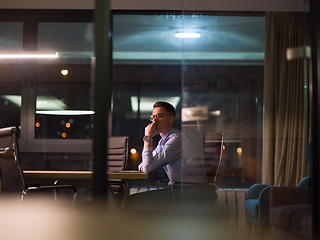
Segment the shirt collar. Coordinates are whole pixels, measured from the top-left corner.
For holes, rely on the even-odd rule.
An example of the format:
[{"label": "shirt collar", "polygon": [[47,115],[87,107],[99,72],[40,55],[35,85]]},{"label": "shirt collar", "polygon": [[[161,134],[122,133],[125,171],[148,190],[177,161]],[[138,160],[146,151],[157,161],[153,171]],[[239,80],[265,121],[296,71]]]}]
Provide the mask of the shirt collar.
[{"label": "shirt collar", "polygon": [[169,132],[165,138],[166,139],[162,139],[161,137],[160,144],[160,145],[164,146],[166,143],[170,135],[174,132],[174,128],[172,128]]}]

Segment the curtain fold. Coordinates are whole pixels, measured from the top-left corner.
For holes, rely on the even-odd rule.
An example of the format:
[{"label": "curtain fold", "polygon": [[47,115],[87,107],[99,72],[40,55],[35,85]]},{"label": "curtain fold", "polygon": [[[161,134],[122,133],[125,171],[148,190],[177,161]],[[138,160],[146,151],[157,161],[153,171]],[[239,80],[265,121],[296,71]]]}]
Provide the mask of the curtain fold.
[{"label": "curtain fold", "polygon": [[300,179],[307,175],[308,169],[306,155],[306,147],[308,128],[306,124],[308,122],[306,114],[305,104],[304,71],[304,59],[293,60],[291,61],[286,60],[286,48],[305,46],[306,43],[305,13],[270,12],[266,14],[265,39],[265,59],[264,114],[263,144],[262,177],[262,182],[279,186],[295,186]]}]

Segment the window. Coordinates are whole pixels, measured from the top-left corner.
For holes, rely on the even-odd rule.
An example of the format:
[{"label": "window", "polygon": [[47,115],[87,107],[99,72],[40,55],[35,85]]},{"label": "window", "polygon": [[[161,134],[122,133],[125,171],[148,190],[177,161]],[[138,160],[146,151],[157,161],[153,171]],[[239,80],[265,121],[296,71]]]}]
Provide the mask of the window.
[{"label": "window", "polygon": [[[24,76],[21,72],[27,71],[22,61],[4,59],[0,59],[0,80],[1,84],[0,93],[0,127],[20,126],[21,97],[21,84],[23,80]],[[0,51],[8,53],[15,51],[22,51],[22,29],[23,24],[20,22],[0,22]]]},{"label": "window", "polygon": [[91,105],[91,59],[93,52],[93,23],[49,23],[45,22],[38,25],[38,52],[59,52],[59,59],[55,61],[48,61],[45,63],[39,63],[38,68],[36,96],[35,138],[42,139],[91,139],[93,109]]},{"label": "window", "polygon": [[[205,139],[200,146],[203,151],[209,181],[213,181],[219,162],[222,134],[224,138],[222,161],[217,178],[218,186],[247,186],[260,180],[263,92],[264,48],[264,16],[258,15],[226,16],[200,13],[150,12],[146,14],[139,12],[114,12],[113,13],[113,54],[112,115],[112,135],[129,135],[129,147],[141,152],[144,127],[148,124],[153,102],[161,99],[170,102],[177,108],[176,127],[185,131],[190,128],[197,131],[199,139]],[[83,160],[79,167],[75,161],[61,161],[53,160],[61,153],[65,159],[90,159],[80,153],[91,154],[92,121],[93,117],[92,66],[91,62],[94,55],[92,11],[72,11],[58,14],[54,11],[46,11],[38,10],[30,21],[30,15],[26,14],[22,22],[6,22],[0,24],[2,46],[13,51],[20,51],[26,47],[42,53],[59,53],[59,58],[25,62],[1,63],[1,81],[7,83],[5,88],[1,88],[1,97],[6,114],[0,120],[21,126],[20,149],[23,154],[29,155],[28,166],[35,169],[82,169],[89,165]],[[129,157],[128,168],[135,169],[141,160],[139,155]],[[201,112],[198,118],[189,119],[184,116],[186,110]],[[44,154],[45,163],[35,163],[34,156],[38,153]],[[8,106],[13,110],[7,112]]]},{"label": "window", "polygon": [[[217,184],[221,187],[248,186],[260,180],[263,92],[264,31],[264,16],[218,16],[202,14],[182,14],[162,13],[160,14],[113,14],[113,56],[114,60],[113,117],[112,133],[116,135],[130,135],[130,147],[142,150],[142,138],[154,101],[161,100],[170,102],[177,108],[176,127],[185,131],[196,131],[198,138],[195,143],[205,139],[200,147],[204,152],[204,160],[206,165],[208,181],[213,181],[219,164],[221,139],[223,134],[224,139],[222,160],[217,178]],[[183,114],[186,110],[195,112],[202,111],[200,116],[188,120]],[[132,168],[136,168],[141,159],[132,157],[128,165]],[[178,33],[196,34],[185,38],[177,36]]]}]

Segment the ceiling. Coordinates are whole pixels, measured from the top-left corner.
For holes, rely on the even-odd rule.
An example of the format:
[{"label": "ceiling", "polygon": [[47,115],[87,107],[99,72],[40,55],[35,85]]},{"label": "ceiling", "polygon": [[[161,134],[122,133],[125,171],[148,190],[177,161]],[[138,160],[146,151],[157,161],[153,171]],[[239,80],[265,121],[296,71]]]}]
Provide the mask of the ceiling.
[{"label": "ceiling", "polygon": [[[118,64],[148,64],[152,63],[179,64],[183,61],[187,64],[195,62],[199,63],[212,64],[231,61],[238,64],[263,64],[264,58],[264,30],[265,20],[264,16],[219,16],[204,14],[174,14],[169,12],[165,14],[159,14],[159,12],[148,12],[143,14],[113,14],[113,29],[112,33],[113,49],[113,61]],[[90,59],[94,54],[94,28],[92,23],[44,23],[39,23],[38,51],[58,51],[62,59]],[[12,32],[17,32],[12,25],[18,23],[1,23],[0,31],[5,33],[1,41],[5,43],[1,49],[11,47],[15,49],[22,42],[21,37],[7,35]],[[200,33],[200,37],[183,39],[175,37],[176,32]],[[6,34],[10,41],[6,41]]]},{"label": "ceiling", "polygon": [[[172,14],[150,15],[116,14],[113,19],[113,58],[117,61],[202,61],[244,61],[263,62],[264,56],[264,16],[252,16],[248,17],[242,16],[224,16],[202,15],[176,15]],[[199,38],[185,39],[180,39],[174,36],[176,32],[194,32],[202,34]]]}]

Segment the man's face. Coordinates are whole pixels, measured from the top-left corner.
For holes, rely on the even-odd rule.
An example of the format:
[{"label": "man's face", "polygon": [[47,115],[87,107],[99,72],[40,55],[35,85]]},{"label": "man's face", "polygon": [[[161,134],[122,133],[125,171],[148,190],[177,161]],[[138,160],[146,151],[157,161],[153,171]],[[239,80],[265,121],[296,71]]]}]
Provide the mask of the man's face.
[{"label": "man's face", "polygon": [[153,109],[153,111],[152,116],[158,116],[154,118],[153,122],[156,122],[156,127],[159,133],[164,132],[171,130],[172,127],[174,122],[174,116],[166,111],[165,108],[161,107],[157,107]]}]

